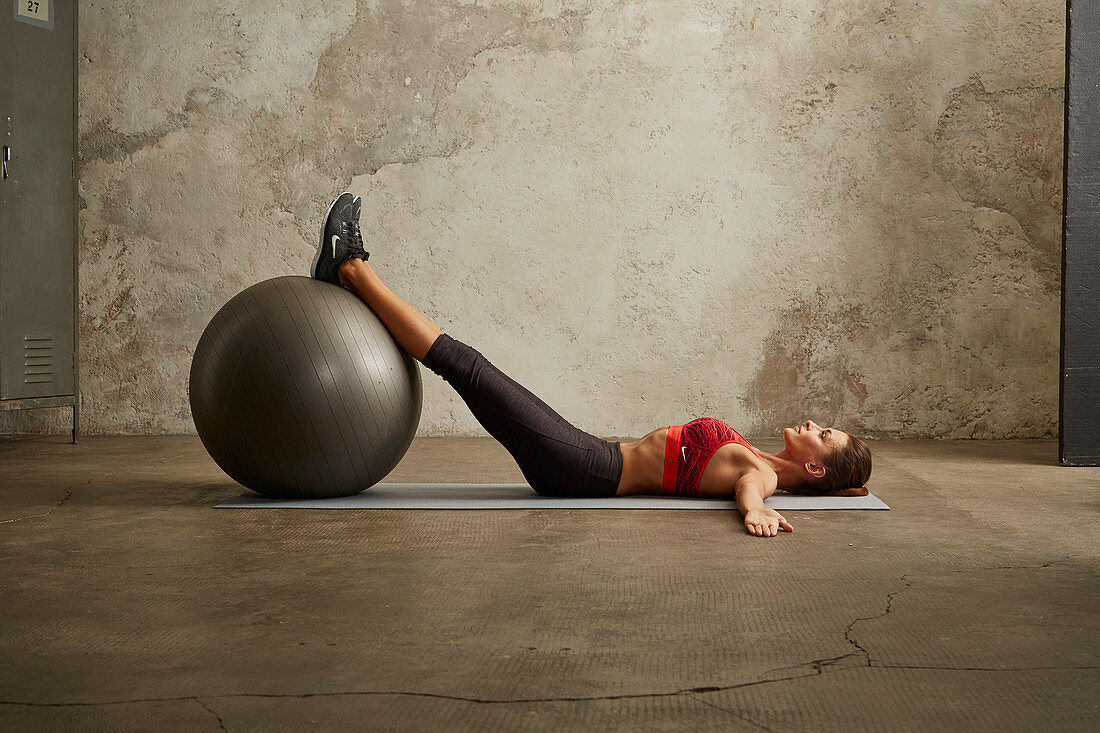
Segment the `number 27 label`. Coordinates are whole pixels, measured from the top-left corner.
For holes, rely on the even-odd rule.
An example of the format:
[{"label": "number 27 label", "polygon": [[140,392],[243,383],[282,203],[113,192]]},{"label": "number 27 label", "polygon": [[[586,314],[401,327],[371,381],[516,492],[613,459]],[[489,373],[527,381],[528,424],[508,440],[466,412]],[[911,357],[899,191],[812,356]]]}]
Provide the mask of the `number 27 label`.
[{"label": "number 27 label", "polygon": [[45,22],[49,22],[49,4],[50,0],[16,0],[18,11],[18,15],[24,17]]}]

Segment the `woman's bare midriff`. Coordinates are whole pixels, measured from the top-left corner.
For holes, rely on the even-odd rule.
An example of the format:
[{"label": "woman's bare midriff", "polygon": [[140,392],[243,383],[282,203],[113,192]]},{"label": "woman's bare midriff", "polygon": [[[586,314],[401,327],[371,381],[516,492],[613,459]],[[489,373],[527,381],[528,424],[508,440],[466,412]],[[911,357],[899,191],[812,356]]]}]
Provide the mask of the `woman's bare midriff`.
[{"label": "woman's bare midriff", "polygon": [[664,458],[668,427],[654,430],[642,438],[631,443],[624,443],[620,445],[623,461],[623,469],[616,495],[624,495],[644,493],[656,493],[660,491],[663,482]]}]

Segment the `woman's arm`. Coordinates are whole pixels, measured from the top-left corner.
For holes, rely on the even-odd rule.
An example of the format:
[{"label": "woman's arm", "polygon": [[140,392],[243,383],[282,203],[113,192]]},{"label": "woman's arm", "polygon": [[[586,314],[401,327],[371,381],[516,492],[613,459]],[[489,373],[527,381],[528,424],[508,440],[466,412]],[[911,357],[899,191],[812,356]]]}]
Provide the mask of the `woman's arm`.
[{"label": "woman's arm", "polygon": [[736,503],[744,516],[744,523],[749,533],[758,536],[775,536],[780,528],[788,532],[793,532],[793,527],[784,517],[777,512],[764,506],[764,498],[774,493],[774,487],[768,491],[761,476],[754,472],[750,472],[741,477],[737,482],[735,488]]}]

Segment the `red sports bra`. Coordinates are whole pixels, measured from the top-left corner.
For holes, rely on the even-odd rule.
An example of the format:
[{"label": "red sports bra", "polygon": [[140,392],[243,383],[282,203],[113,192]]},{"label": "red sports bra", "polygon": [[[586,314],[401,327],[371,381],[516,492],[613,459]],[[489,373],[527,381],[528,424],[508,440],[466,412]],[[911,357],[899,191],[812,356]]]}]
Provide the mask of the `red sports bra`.
[{"label": "red sports bra", "polygon": [[716,418],[699,418],[681,426],[669,426],[666,444],[665,461],[661,493],[694,496],[698,496],[700,480],[708,463],[718,448],[731,443],[744,445],[755,452],[754,448],[736,430]]}]

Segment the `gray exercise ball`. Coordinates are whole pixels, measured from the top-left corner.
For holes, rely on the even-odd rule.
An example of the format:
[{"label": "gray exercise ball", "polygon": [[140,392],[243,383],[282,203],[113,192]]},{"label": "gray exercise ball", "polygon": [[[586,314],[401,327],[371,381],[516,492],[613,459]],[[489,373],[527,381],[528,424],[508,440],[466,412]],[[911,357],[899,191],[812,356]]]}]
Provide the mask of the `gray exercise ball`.
[{"label": "gray exercise ball", "polygon": [[422,403],[422,387],[417,363],[399,345],[368,306],[344,288],[304,277],[291,276],[271,279],[249,287],[222,307],[207,326],[197,345],[190,372],[190,405],[198,434],[213,460],[235,481],[259,493],[278,498],[319,498],[353,495],[377,483],[395,467],[409,447],[418,426]]}]

